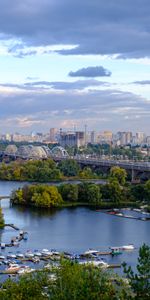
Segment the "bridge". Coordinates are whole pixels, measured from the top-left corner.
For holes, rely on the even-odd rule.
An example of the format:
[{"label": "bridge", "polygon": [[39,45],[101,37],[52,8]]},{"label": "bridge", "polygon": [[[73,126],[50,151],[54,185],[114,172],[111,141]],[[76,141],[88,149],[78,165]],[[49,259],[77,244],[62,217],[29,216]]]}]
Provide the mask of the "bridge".
[{"label": "bridge", "polygon": [[[119,167],[124,169],[127,171],[131,172],[132,177],[132,181],[134,181],[135,178],[142,174],[145,174],[148,179],[150,178],[150,162],[139,162],[120,160],[120,161],[108,159],[103,159],[96,157],[98,158],[91,158],[93,157],[88,158],[80,156],[76,156],[74,157],[70,157],[70,158],[75,160],[79,163],[81,167],[85,167],[87,166],[91,167],[95,169],[102,169],[107,171],[108,170],[112,167],[115,166],[119,166]],[[65,157],[56,156],[52,156],[52,157],[55,162],[59,162],[66,159]]]},{"label": "bridge", "polygon": [[[143,176],[147,179],[150,179],[150,162],[148,162],[138,161],[140,162],[121,160],[103,159],[100,157],[89,157],[81,155],[71,156],[68,155],[67,151],[63,148],[59,146],[57,146],[50,150],[47,156],[47,158],[52,158],[55,162],[59,162],[63,160],[70,159],[76,160],[80,165],[83,169],[83,167],[88,167],[88,166],[95,170],[98,169],[102,170],[102,172],[108,172],[110,168],[114,166],[118,166],[125,169],[127,172],[131,174],[132,180],[133,181],[137,178]],[[28,160],[35,159],[33,160],[39,159],[39,157],[34,155],[33,157],[30,155],[22,155],[18,153],[12,154],[14,153],[6,153],[5,151],[1,151],[0,153],[0,157],[3,159],[14,160],[20,159],[21,160]]]}]

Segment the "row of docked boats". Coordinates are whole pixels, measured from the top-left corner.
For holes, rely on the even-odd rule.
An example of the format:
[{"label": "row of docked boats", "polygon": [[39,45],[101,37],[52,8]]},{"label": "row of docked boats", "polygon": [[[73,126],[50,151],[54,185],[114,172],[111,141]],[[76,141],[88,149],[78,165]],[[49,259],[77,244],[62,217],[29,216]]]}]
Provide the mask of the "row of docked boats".
[{"label": "row of docked boats", "polygon": [[19,251],[15,253],[9,252],[5,257],[1,252],[0,255],[0,265],[7,265],[7,268],[5,270],[1,270],[1,274],[23,274],[27,273],[32,272],[35,270],[29,266],[24,266],[23,263],[26,262],[38,263],[44,260],[45,261],[50,262],[48,261],[53,261],[55,260],[59,262],[61,258],[70,259],[68,260],[79,262],[77,263],[85,265],[87,264],[91,264],[96,267],[106,268],[113,267],[113,266],[108,264],[101,256],[108,254],[115,255],[121,254],[124,251],[131,251],[135,249],[134,245],[130,244],[118,247],[110,247],[111,251],[103,252],[93,249],[89,249],[84,252],[80,254],[73,254],[66,252],[60,252],[53,249],[54,250],[42,249],[41,251],[37,250],[37,249],[33,251],[29,250],[24,253],[24,254]]},{"label": "row of docked boats", "polygon": [[123,251],[131,251],[135,249],[135,246],[133,244],[129,244],[127,245],[112,247],[110,247],[110,250],[112,251],[108,252],[101,252],[97,250],[91,249],[88,250],[83,253],[82,256],[86,256],[101,255],[109,254],[114,255],[122,254]]},{"label": "row of docked boats", "polygon": [[51,258],[55,256],[56,257],[61,258],[61,257],[73,259],[77,259],[86,257],[90,257],[92,258],[97,257],[101,255],[114,255],[121,254],[123,250],[124,251],[131,251],[135,249],[135,247],[133,244],[130,244],[126,245],[113,247],[109,247],[111,251],[102,252],[98,250],[92,249],[91,248],[80,254],[73,254],[66,252],[61,252],[57,251],[54,249],[50,250],[46,249],[42,249],[41,251],[37,250],[35,250],[32,252],[31,250],[27,250],[24,254],[19,251],[15,252],[17,253],[9,252],[7,253],[6,258],[1,252],[0,255],[0,262],[5,260],[6,259],[21,259],[40,258]]}]

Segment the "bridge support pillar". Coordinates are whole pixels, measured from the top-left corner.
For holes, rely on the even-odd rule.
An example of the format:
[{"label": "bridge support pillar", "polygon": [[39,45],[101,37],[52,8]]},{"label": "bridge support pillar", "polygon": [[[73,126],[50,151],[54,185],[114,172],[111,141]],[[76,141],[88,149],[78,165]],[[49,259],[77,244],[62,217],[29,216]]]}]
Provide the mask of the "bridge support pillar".
[{"label": "bridge support pillar", "polygon": [[134,169],[132,169],[131,174],[131,181],[133,182],[135,179],[135,174]]}]

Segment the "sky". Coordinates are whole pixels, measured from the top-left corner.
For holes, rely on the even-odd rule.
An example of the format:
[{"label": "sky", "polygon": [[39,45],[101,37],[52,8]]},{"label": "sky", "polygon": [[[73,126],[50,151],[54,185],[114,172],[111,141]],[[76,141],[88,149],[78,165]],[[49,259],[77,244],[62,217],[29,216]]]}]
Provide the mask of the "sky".
[{"label": "sky", "polygon": [[33,131],[48,132],[51,127],[83,130],[86,123],[88,130],[95,130],[99,131],[110,130],[114,132],[121,131],[142,131],[150,136],[150,0],[144,0],[41,0],[0,0],[0,133],[29,133]]}]

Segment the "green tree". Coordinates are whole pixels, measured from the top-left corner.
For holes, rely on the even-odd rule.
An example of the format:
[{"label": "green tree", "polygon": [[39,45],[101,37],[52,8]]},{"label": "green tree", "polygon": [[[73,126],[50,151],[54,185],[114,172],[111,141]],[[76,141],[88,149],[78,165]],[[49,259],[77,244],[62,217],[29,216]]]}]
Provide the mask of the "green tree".
[{"label": "green tree", "polygon": [[91,169],[92,168],[86,167],[84,169],[79,172],[79,177],[83,179],[86,179],[97,178],[96,174],[93,173]]},{"label": "green tree", "polygon": [[116,179],[112,179],[114,180],[111,180],[109,184],[107,185],[109,193],[109,198],[112,202],[117,203],[121,202],[122,198],[122,188],[121,188],[119,183]]},{"label": "green tree", "polygon": [[145,187],[145,193],[146,199],[149,203],[150,201],[150,180],[148,180],[145,184],[144,189]]},{"label": "green tree", "polygon": [[58,165],[58,167],[60,170],[64,175],[65,176],[77,176],[79,172],[80,168],[79,164],[74,160],[72,159],[65,159],[67,160],[62,160]]},{"label": "green tree", "polygon": [[49,283],[48,274],[44,272],[37,272],[37,273],[25,275],[20,277],[19,280],[13,280],[9,279],[4,282],[1,289],[0,290],[0,299],[3,300],[47,300],[48,298],[46,293],[45,292],[45,288]]},{"label": "green tree", "polygon": [[56,186],[40,185],[31,185],[29,186],[24,186],[21,190],[20,188],[12,193],[11,198],[12,203],[17,204],[21,204],[29,206],[46,207],[50,208],[54,207],[58,207],[62,205],[63,201],[61,196]]},{"label": "green tree", "polygon": [[79,201],[78,200],[78,185],[72,184],[63,184],[59,186],[59,191],[64,201],[75,202]]},{"label": "green tree", "polygon": [[78,198],[80,202],[90,203],[93,204],[98,204],[100,203],[102,194],[101,194],[100,190],[100,186],[93,183],[81,183],[83,184],[79,184],[79,194]]},{"label": "green tree", "polygon": [[124,185],[126,181],[127,174],[126,170],[121,168],[117,166],[113,166],[110,171],[110,177],[118,180],[118,182],[122,185]]},{"label": "green tree", "polygon": [[3,229],[4,228],[4,224],[5,224],[3,215],[2,210],[0,207],[0,229]]},{"label": "green tree", "polygon": [[149,300],[150,298],[150,247],[144,244],[140,249],[139,251],[139,255],[137,267],[137,273],[134,273],[134,272],[131,267],[127,267],[127,265],[125,262],[123,265],[124,269],[124,273],[125,273],[128,279],[132,289],[134,293],[134,299],[137,300]]},{"label": "green tree", "polygon": [[129,287],[116,275],[113,276],[116,280],[113,281],[109,273],[105,272],[99,268],[95,268],[91,265],[86,266],[75,263],[65,262],[61,262],[59,269],[54,267],[51,271],[36,272],[32,274],[25,275],[16,280],[9,279],[1,284],[0,295],[0,299],[5,300],[45,300],[49,299],[54,300],[109,300],[125,300],[129,299],[131,292]]},{"label": "green tree", "polygon": [[145,188],[143,184],[137,184],[135,185],[131,185],[130,190],[130,196],[134,198],[134,200],[144,201],[143,200],[145,199],[146,195],[146,193]]},{"label": "green tree", "polygon": [[85,266],[74,263],[66,262],[68,263],[62,263],[60,268],[56,270],[56,276],[55,285],[53,282],[49,287],[49,294],[51,300],[92,300],[111,300],[109,299],[116,300],[118,299],[123,300],[128,299],[129,292],[129,288],[118,278],[118,283],[114,285],[110,279],[109,273],[104,272],[98,268],[95,268],[91,265]]}]

